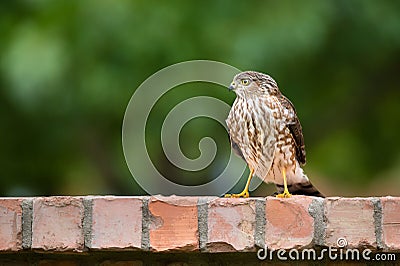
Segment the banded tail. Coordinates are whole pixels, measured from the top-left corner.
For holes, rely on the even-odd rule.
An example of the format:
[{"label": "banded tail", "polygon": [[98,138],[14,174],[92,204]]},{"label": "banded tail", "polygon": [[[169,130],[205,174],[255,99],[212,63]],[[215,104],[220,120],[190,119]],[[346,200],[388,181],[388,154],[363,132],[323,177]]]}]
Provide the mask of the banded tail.
[{"label": "banded tail", "polygon": [[[302,183],[298,183],[288,184],[287,187],[290,193],[294,195],[303,195],[321,197],[325,197],[318,189],[313,186],[309,180],[306,180],[308,181]],[[277,194],[283,193],[284,189],[284,185],[276,184],[277,190],[278,190]]]}]

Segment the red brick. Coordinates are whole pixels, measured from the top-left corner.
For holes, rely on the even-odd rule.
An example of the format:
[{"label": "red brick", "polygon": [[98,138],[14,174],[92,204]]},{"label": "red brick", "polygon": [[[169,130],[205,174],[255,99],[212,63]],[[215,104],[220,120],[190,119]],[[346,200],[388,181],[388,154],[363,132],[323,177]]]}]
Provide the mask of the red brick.
[{"label": "red brick", "polygon": [[308,209],[313,199],[314,198],[303,196],[292,196],[294,197],[282,199],[273,197],[268,197],[266,203],[265,215],[266,219],[265,232],[265,243],[271,250],[280,249],[287,249],[299,247],[305,247],[312,244],[314,233],[314,218],[309,214]]},{"label": "red brick", "polygon": [[383,243],[391,250],[400,250],[400,197],[387,197],[381,198],[382,206],[382,219]]},{"label": "red brick", "polygon": [[206,245],[208,252],[223,252],[240,251],[255,250],[255,245],[254,236],[256,223],[255,225],[255,204],[254,200],[241,198],[237,199],[223,198],[213,200],[209,203],[208,218],[208,240]]},{"label": "red brick", "polygon": [[370,198],[337,198],[327,198],[326,201],[325,215],[327,220],[326,223],[326,244],[329,246],[337,246],[337,240],[340,238],[345,238],[348,244],[347,247],[351,248],[362,247],[377,247],[374,222],[374,207]]},{"label": "red brick", "polygon": [[98,197],[93,198],[92,219],[92,235],[91,248],[96,249],[129,248],[141,248],[142,220],[142,200],[137,197]]},{"label": "red brick", "polygon": [[82,202],[82,198],[76,197],[51,197],[47,198],[36,198],[33,203],[32,239],[32,249],[55,250],[59,251],[70,250],[79,251],[83,249],[84,244],[84,240],[82,228],[82,223],[84,211]]},{"label": "red brick", "polygon": [[21,208],[22,199],[14,198],[1,198],[0,201],[0,251],[14,251],[22,249],[22,206]]},{"label": "red brick", "polygon": [[151,217],[150,234],[150,246],[151,250],[158,251],[174,250],[189,251],[199,249],[198,238],[198,230],[197,197],[176,197],[178,196],[164,197],[159,196],[157,197],[151,197],[149,204],[149,210]]}]

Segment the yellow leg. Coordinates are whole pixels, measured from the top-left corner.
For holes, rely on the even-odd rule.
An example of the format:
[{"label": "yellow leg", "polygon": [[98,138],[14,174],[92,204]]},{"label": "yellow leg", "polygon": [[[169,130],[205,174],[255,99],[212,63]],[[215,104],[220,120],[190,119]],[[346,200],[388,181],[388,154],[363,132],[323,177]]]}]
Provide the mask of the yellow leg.
[{"label": "yellow leg", "polygon": [[239,197],[247,198],[249,197],[249,193],[248,191],[250,183],[251,180],[253,175],[254,171],[251,167],[250,169],[250,173],[248,177],[246,185],[244,189],[241,193],[237,194],[225,194],[225,197],[228,198],[241,198]]},{"label": "yellow leg", "polygon": [[283,168],[282,172],[284,184],[284,192],[280,194],[276,195],[276,197],[281,198],[288,198],[292,196],[289,192],[287,188],[286,172],[287,171]]}]

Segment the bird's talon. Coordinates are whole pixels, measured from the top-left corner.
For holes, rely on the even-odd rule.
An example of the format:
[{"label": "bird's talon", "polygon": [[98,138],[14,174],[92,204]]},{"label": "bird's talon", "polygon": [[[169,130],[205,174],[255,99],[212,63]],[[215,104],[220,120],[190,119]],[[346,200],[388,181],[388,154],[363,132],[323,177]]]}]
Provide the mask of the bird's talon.
[{"label": "bird's talon", "polygon": [[293,195],[291,194],[287,191],[282,192],[284,193],[278,194],[275,196],[278,198],[289,198]]},{"label": "bird's talon", "polygon": [[250,183],[251,180],[253,175],[254,171],[251,167],[250,169],[250,173],[248,178],[247,181],[246,185],[244,189],[241,193],[237,194],[225,194],[224,197],[227,198],[239,198],[244,197],[242,198],[247,198],[249,197],[249,193],[248,191]]},{"label": "bird's talon", "polygon": [[227,198],[247,198],[249,197],[249,193],[248,191],[244,191],[238,194],[225,194],[224,197]]}]

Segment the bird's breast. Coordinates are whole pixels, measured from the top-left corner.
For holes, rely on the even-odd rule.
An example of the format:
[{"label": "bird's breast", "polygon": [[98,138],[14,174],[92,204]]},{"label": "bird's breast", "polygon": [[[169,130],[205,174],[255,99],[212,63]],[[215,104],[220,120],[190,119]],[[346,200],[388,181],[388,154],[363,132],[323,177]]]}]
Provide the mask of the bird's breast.
[{"label": "bird's breast", "polygon": [[226,121],[229,130],[230,136],[240,149],[246,161],[255,171],[256,175],[261,177],[267,174],[271,166],[277,139],[278,130],[274,113],[269,104],[263,99],[245,99],[238,96],[235,101]]}]

